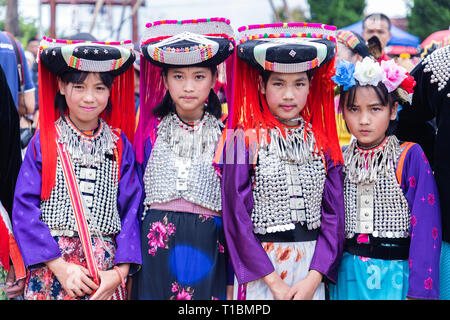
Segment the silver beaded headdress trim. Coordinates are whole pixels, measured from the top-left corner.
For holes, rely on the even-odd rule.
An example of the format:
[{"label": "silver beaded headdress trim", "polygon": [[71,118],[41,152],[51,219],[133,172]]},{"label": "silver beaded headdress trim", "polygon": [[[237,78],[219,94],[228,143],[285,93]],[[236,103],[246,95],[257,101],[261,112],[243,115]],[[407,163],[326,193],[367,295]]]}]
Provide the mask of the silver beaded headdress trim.
[{"label": "silver beaded headdress trim", "polygon": [[65,120],[60,117],[55,123],[59,126],[61,133],[58,143],[63,144],[74,163],[78,163],[84,166],[99,167],[101,163],[103,163],[105,154],[113,154],[117,142],[119,138],[103,119],[99,118],[100,122],[99,132],[92,137],[85,135],[80,132]]},{"label": "silver beaded headdress trim", "polygon": [[[430,84],[437,83],[438,91],[442,90],[447,86],[450,79],[450,63],[449,65],[450,57],[450,46],[446,46],[437,50],[436,50],[426,57],[422,62],[424,66],[423,73],[431,72]],[[446,96],[450,98],[450,92],[448,92]]]},{"label": "silver beaded headdress trim", "polygon": [[[188,32],[184,32],[182,33],[148,46],[147,50],[150,57],[159,62],[174,65],[191,65],[200,63],[215,56],[219,49],[219,43],[211,40],[204,36]],[[172,44],[179,42],[180,41],[187,41],[199,44],[193,46],[180,49],[171,47]]]}]

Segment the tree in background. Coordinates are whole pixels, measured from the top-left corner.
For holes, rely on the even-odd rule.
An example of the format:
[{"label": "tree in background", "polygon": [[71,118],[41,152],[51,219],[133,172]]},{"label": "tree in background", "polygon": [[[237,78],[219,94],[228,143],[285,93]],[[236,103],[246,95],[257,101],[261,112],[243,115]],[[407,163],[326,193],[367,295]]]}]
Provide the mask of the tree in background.
[{"label": "tree in background", "polygon": [[345,27],[363,19],[363,12],[366,6],[366,0],[311,0],[308,1],[310,8],[310,17],[309,22],[313,22],[322,23],[335,26],[339,28]]},{"label": "tree in background", "polygon": [[308,1],[311,19],[306,19],[303,9],[299,7],[289,8],[287,0],[283,0],[283,6],[276,8],[273,0],[268,0],[273,12],[273,18],[274,22],[300,22],[298,21],[317,22],[336,26],[340,28],[344,27],[362,20],[364,11],[366,4],[365,0],[312,0]]},{"label": "tree in background", "polygon": [[20,36],[19,18],[18,15],[18,5],[17,0],[6,0],[6,11],[5,26],[4,30],[8,31],[16,37]]},{"label": "tree in background", "polygon": [[301,22],[306,21],[305,15],[303,9],[300,7],[289,8],[287,1],[288,0],[283,0],[283,6],[276,8],[273,2],[273,0],[269,0],[269,3],[272,9],[273,13],[273,22]]},{"label": "tree in background", "polygon": [[449,29],[450,23],[450,6],[448,0],[414,0],[410,6],[410,13],[407,18],[408,22],[408,32],[409,32],[417,36],[423,41],[427,36],[436,31]]},{"label": "tree in background", "polygon": [[[5,20],[2,16],[0,19],[0,30],[5,30],[11,32],[22,44],[26,48],[28,40],[38,34],[37,22],[36,19],[25,19],[18,16],[17,7],[17,0],[0,0],[0,7],[4,12],[6,8]],[[13,15],[15,11],[16,16],[14,19],[8,16]],[[13,8],[9,7],[12,6]],[[13,14],[10,13],[13,12]]]}]

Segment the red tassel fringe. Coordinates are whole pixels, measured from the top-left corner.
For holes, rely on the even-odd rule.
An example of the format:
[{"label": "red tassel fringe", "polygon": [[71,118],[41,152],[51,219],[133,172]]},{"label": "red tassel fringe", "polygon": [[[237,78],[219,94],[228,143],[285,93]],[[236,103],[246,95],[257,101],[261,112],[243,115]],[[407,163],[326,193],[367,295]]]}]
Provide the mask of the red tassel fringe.
[{"label": "red tassel fringe", "polygon": [[[338,139],[335,119],[334,100],[334,85],[331,79],[334,73],[334,59],[323,66],[315,70],[310,85],[310,89],[306,105],[301,114],[307,124],[311,123],[316,142],[317,149],[325,151],[329,153],[334,162],[343,162],[342,154]],[[259,85],[259,72],[241,59],[235,59],[236,66],[234,94],[232,128],[240,127],[246,131],[250,129],[271,129],[275,127],[285,127],[269,110],[264,95],[260,94]],[[260,130],[256,130],[257,137],[256,137],[258,144],[260,141]]]},{"label": "red tassel fringe", "polygon": [[[39,63],[39,103],[40,107],[39,126],[42,161],[42,177],[41,200],[49,199],[51,192],[55,185],[57,160],[56,139],[54,123],[60,116],[54,105],[55,96],[58,90],[57,77]],[[133,144],[135,124],[134,89],[134,72],[132,67],[114,79],[110,97],[112,109],[109,115],[105,111],[100,115],[108,124],[114,128],[119,128]],[[122,154],[122,142],[119,138],[118,145],[118,157],[120,162]]]}]

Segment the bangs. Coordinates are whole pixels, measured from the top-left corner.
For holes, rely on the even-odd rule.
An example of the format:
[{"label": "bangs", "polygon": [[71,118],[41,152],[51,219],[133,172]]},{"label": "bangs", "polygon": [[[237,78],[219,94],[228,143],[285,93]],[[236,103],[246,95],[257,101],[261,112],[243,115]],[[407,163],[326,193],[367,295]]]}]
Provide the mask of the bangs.
[{"label": "bangs", "polygon": [[[376,86],[369,85],[364,87],[369,87],[373,89],[377,96],[379,104],[385,106],[389,106],[391,110],[398,99],[397,95],[396,95],[395,91],[390,93],[387,90],[384,84],[381,82]],[[355,99],[358,88],[363,87],[358,84],[354,86],[347,91],[341,91],[339,103],[339,112],[343,111],[344,107],[348,109],[354,106]]]},{"label": "bangs", "polygon": [[[86,79],[90,72],[82,71],[72,71],[70,72],[66,72],[60,77],[63,82],[65,83],[82,84]],[[101,72],[98,73],[100,79],[104,85],[111,89],[114,81],[114,76],[109,73]]]}]

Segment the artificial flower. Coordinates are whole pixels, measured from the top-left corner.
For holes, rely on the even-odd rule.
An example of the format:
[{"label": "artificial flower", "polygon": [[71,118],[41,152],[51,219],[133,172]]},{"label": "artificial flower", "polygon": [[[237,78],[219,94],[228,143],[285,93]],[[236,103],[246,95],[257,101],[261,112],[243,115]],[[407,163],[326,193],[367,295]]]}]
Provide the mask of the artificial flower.
[{"label": "artificial flower", "polygon": [[407,75],[407,76],[402,82],[400,85],[400,89],[401,88],[407,92],[409,94],[410,94],[414,92],[414,88],[416,84],[416,81],[413,79],[415,78],[408,74]]},{"label": "artificial flower", "polygon": [[356,62],[354,77],[358,81],[361,86],[371,85],[376,87],[383,78],[383,71],[379,63],[375,61],[369,57],[365,57],[362,62],[360,61]]},{"label": "artificial flower", "polygon": [[349,89],[355,85],[356,83],[355,79],[353,76],[355,69],[355,65],[351,62],[344,60],[340,60],[337,65],[335,74],[331,79],[338,85],[343,86],[343,90],[345,91]]},{"label": "artificial flower", "polygon": [[380,65],[383,72],[383,77],[382,81],[385,86],[390,93],[399,87],[399,86],[407,76],[407,70],[400,66],[393,60],[383,60]]}]

